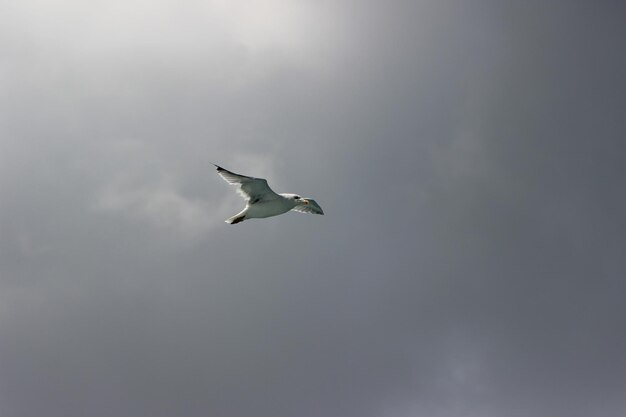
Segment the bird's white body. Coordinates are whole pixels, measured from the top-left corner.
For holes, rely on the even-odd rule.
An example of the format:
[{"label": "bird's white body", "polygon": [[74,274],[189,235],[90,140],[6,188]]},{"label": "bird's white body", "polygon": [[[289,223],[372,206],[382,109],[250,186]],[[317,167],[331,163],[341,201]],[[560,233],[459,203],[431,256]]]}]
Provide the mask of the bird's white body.
[{"label": "bird's white body", "polygon": [[315,200],[303,198],[295,194],[278,194],[271,190],[265,179],[250,177],[236,174],[219,166],[215,165],[220,176],[230,184],[239,185],[239,192],[247,201],[246,207],[239,213],[226,220],[227,223],[236,224],[247,219],[256,218],[266,218],[282,214],[292,210],[307,213],[319,214],[324,215],[323,211]]},{"label": "bird's white body", "polygon": [[266,201],[260,201],[254,204],[247,204],[243,211],[232,217],[236,218],[243,215],[246,219],[255,218],[265,218],[283,214],[293,209],[297,205],[294,201],[279,195],[280,198],[278,198]]}]

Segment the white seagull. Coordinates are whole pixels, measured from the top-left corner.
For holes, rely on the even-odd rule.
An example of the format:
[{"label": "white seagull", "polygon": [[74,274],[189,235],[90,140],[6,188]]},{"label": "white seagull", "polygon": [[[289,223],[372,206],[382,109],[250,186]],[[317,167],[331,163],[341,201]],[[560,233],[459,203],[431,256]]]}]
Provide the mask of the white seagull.
[{"label": "white seagull", "polygon": [[230,224],[236,224],[248,219],[255,218],[265,218],[282,214],[291,210],[303,213],[324,214],[322,209],[315,200],[301,197],[296,194],[285,193],[279,194],[275,193],[269,186],[265,179],[251,177],[237,174],[227,170],[214,164],[218,174],[229,184],[241,186],[238,191],[247,201],[246,207],[239,213],[224,221]]}]

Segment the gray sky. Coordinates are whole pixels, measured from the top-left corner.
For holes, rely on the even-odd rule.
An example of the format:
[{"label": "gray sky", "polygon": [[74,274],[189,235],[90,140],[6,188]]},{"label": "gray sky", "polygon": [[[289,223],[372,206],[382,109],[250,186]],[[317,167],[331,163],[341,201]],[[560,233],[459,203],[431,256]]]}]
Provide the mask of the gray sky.
[{"label": "gray sky", "polygon": [[[625,6],[620,1],[279,1],[115,1],[100,2],[21,0],[0,4],[0,417],[200,417],[620,417],[626,415],[626,192]],[[244,202],[213,172],[210,161],[244,174],[266,177],[275,190],[314,197],[327,213],[325,217],[293,214],[231,226],[222,221],[240,210]]]}]

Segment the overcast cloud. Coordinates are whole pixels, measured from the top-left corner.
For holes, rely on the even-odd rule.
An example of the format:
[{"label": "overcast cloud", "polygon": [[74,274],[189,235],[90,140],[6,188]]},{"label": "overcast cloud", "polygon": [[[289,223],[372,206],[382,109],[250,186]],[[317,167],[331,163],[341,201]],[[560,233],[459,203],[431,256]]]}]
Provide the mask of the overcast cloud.
[{"label": "overcast cloud", "polygon": [[[626,113],[626,6],[620,1],[280,1],[169,1],[117,0],[101,2],[21,0],[0,4],[0,417],[577,417],[626,415]],[[243,174],[267,178],[274,189],[316,198],[327,216],[293,214],[231,226],[222,221],[240,210],[244,201],[212,170],[211,161]]]}]

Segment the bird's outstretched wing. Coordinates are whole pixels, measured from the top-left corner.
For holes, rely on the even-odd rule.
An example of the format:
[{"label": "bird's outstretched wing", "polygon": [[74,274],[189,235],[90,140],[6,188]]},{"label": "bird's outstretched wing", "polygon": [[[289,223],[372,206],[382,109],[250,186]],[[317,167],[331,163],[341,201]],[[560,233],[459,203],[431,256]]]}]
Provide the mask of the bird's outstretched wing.
[{"label": "bird's outstretched wing", "polygon": [[227,170],[217,165],[213,164],[216,168],[219,175],[228,183],[234,185],[239,185],[240,187],[238,191],[248,202],[255,203],[262,201],[272,200],[279,197],[268,185],[265,179],[251,177],[237,174]]},{"label": "bird's outstretched wing", "polygon": [[307,198],[308,204],[306,205],[299,205],[293,208],[292,211],[296,211],[298,212],[305,213],[318,214],[323,215],[324,213],[322,209],[316,201],[312,199]]}]

